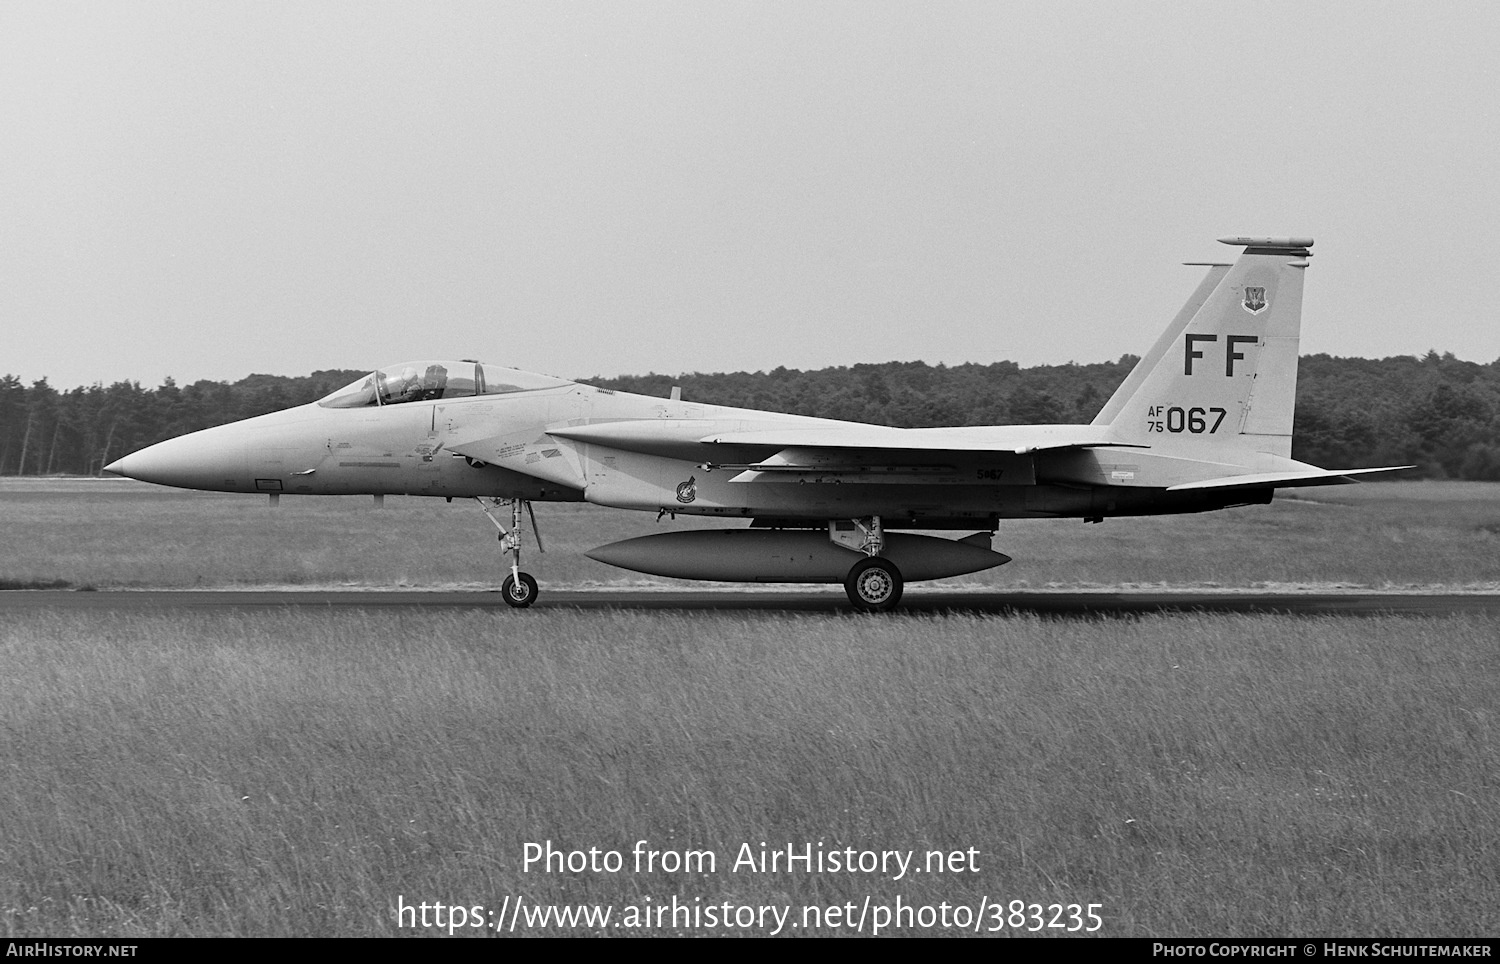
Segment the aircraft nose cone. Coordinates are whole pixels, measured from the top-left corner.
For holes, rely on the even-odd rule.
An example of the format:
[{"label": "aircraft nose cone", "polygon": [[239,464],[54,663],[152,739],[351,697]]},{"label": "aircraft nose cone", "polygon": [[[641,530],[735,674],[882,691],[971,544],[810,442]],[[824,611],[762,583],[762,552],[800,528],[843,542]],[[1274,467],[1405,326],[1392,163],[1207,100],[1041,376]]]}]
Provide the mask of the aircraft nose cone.
[{"label": "aircraft nose cone", "polygon": [[136,478],[130,467],[132,456],[125,456],[110,463],[103,467],[102,471],[124,477]]},{"label": "aircraft nose cone", "polygon": [[233,433],[210,429],[158,443],[114,461],[103,468],[106,472],[146,482],[188,488],[235,490],[241,484],[246,473],[245,442]]}]

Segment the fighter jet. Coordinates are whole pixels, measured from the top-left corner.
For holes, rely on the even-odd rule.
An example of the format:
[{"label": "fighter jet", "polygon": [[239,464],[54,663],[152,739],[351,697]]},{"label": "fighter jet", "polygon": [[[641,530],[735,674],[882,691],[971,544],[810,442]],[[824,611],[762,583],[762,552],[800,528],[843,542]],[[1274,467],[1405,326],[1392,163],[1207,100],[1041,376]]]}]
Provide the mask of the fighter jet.
[{"label": "fighter jet", "polygon": [[[622,568],[679,578],[776,583],[842,583],[854,608],[878,613],[897,606],[905,583],[976,572],[1011,561],[990,546],[1001,519],[1077,517],[1091,523],[1118,516],[1196,512],[1270,502],[1277,488],[1354,482],[1357,475],[1403,468],[1322,469],[1290,458],[1303,284],[1311,238],[1227,237],[1219,241],[1243,249],[1234,263],[1203,263],[1206,275],[1178,314],[1090,424],[1003,425],[908,429],[751,410],[629,394],[475,361],[418,361],[376,370],[316,402],[163,441],[105,466],[110,473],[166,485],[227,492],[316,495],[391,494],[476,498],[495,525],[511,566],[501,588],[506,603],[523,608],[538,599],[538,583],[521,568],[522,522],[536,529],[532,502],[577,501],[668,516],[699,515],[742,524],[715,530],[671,531],[600,546],[589,557]],[[973,532],[957,539],[908,531]],[[510,506],[509,527],[490,510]]]}]

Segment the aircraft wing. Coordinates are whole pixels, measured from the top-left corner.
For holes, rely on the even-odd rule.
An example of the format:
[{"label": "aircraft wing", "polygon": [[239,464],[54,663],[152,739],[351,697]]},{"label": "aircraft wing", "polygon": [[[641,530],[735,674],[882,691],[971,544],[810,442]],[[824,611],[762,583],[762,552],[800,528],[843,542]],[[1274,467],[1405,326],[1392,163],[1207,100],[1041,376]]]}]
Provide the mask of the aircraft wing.
[{"label": "aircraft wing", "polygon": [[645,419],[553,428],[548,435],[650,454],[660,454],[668,447],[676,449],[680,455],[712,460],[715,447],[742,447],[766,451],[797,450],[856,450],[866,457],[874,451],[937,453],[989,453],[1022,455],[1047,450],[1123,445],[1107,426],[1063,425],[1029,425],[910,429],[852,423],[841,425],[795,426],[701,433],[702,424],[671,424],[677,420]]},{"label": "aircraft wing", "polygon": [[709,444],[745,445],[772,448],[889,450],[904,451],[1027,454],[1044,450],[1106,446],[1121,444],[1105,427],[1061,425],[1025,425],[963,428],[906,429],[871,425],[852,429],[822,428],[737,432],[708,435],[701,440]]}]

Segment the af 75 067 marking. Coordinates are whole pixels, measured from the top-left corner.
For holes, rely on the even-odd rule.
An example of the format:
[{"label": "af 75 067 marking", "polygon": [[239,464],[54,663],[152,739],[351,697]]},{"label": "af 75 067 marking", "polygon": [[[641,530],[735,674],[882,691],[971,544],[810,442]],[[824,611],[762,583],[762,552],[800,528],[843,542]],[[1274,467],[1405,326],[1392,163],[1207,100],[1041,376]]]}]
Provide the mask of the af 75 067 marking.
[{"label": "af 75 067 marking", "polygon": [[[1206,409],[1200,407],[1184,408],[1180,406],[1165,406],[1155,405],[1148,409],[1148,431],[1155,433],[1164,432],[1178,434],[1185,431],[1194,434],[1212,434],[1217,432],[1227,413],[1226,409],[1217,406]],[[1211,426],[1207,420],[1208,416],[1215,416]]]}]

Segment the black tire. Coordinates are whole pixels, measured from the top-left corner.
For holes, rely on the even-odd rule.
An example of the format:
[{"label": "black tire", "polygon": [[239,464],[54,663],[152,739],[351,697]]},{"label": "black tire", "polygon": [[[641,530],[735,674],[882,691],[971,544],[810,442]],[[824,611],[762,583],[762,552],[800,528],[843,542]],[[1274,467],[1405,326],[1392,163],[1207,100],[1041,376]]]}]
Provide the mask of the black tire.
[{"label": "black tire", "polygon": [[858,562],[852,567],[845,581],[845,587],[849,600],[856,610],[863,612],[889,612],[899,604],[903,589],[903,578],[898,568],[890,560],[877,557],[869,557]]},{"label": "black tire", "polygon": [[539,593],[538,583],[529,573],[521,572],[519,576],[519,581],[513,576],[507,576],[502,585],[501,590],[505,601],[510,607],[521,608],[529,607],[536,599]]}]

